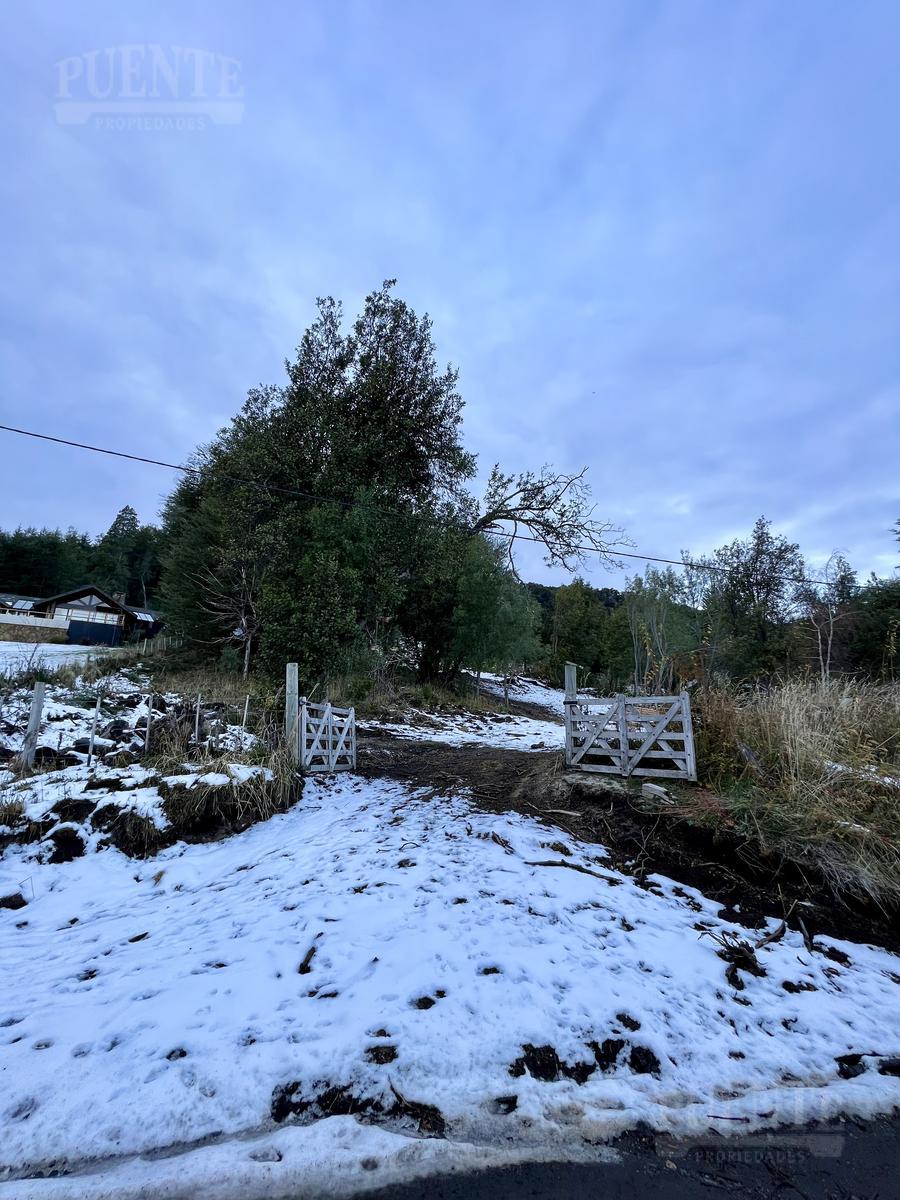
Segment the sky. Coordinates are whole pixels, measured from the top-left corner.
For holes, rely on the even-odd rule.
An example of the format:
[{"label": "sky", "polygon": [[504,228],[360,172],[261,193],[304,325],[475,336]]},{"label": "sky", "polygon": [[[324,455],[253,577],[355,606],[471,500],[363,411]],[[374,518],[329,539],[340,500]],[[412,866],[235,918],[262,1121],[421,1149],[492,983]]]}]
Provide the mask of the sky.
[{"label": "sky", "polygon": [[[349,314],[387,277],[416,310],[432,314],[439,356],[459,366],[466,444],[478,454],[481,482],[497,460],[508,470],[587,467],[599,516],[623,527],[639,552],[667,557],[705,552],[746,533],[763,513],[819,567],[837,547],[864,573],[892,574],[899,558],[891,527],[900,516],[900,9],[896,1],[641,0],[479,4],[472,0],[269,3],[32,2],[0,11],[0,247],[0,422],[179,463],[217,431],[259,382],[279,382],[320,295],[339,296]],[[154,521],[174,474],[0,432],[0,527],[48,525],[102,532],[126,502]],[[519,568],[526,578],[562,582],[532,547],[522,547]],[[594,583],[624,583],[624,574],[590,562],[582,574]]]}]

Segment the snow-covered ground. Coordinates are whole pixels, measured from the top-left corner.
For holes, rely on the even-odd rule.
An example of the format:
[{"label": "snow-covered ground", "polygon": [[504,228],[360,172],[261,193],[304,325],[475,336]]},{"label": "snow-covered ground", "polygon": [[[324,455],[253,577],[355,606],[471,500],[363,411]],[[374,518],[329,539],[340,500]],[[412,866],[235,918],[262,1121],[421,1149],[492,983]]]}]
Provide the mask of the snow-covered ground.
[{"label": "snow-covered ground", "polygon": [[437,742],[455,746],[480,745],[499,749],[548,750],[562,749],[564,745],[563,709],[564,691],[529,678],[518,678],[509,682],[509,700],[527,703],[545,709],[547,720],[504,711],[503,705],[504,691],[502,676],[483,672],[480,682],[482,692],[498,700],[497,712],[480,714],[461,709],[452,713],[409,710],[402,721],[363,720],[358,722],[359,731],[374,733],[382,731],[394,737],[410,740]]},{"label": "snow-covered ground", "polygon": [[85,662],[91,657],[108,653],[102,647],[47,643],[25,643],[0,641],[0,677],[15,675],[25,670],[42,668],[50,670],[74,663],[79,665]]},{"label": "snow-covered ground", "polygon": [[[529,1147],[543,1154],[572,1152],[643,1122],[667,1133],[731,1132],[847,1111],[865,1116],[900,1103],[900,1078],[879,1071],[900,1048],[900,959],[876,948],[819,938],[812,954],[795,931],[757,949],[754,970],[722,959],[728,938],[763,939],[717,916],[718,904],[658,876],[643,886],[605,865],[605,854],[519,815],[485,815],[461,800],[347,774],[309,783],[298,807],[222,842],[172,847],[143,864],[112,850],[60,864],[34,864],[14,845],[0,861],[0,895],[22,889],[28,905],[0,912],[0,1058],[3,1125],[0,1164],[14,1171],[88,1159],[139,1155],[215,1137],[221,1141],[180,1159],[128,1159],[111,1174],[0,1184],[2,1200],[130,1195],[248,1195],[252,1188],[279,1196],[301,1174],[377,1186],[397,1175],[491,1156],[475,1146]],[[326,1116],[352,1099],[379,1128],[361,1130],[353,1116]],[[222,1190],[200,1191],[197,1182],[222,1176]],[[419,1140],[441,1126],[451,1144]],[[273,1132],[286,1117],[305,1128]],[[174,1190],[159,1190],[158,1170]]]},{"label": "snow-covered ground", "polygon": [[[547,709],[561,719],[565,694],[563,689],[554,687],[535,679],[523,676],[511,679],[507,689],[511,700],[537,705]],[[480,679],[481,690],[489,695],[504,698],[503,676],[488,672],[482,672]]]},{"label": "snow-covered ground", "polygon": [[462,711],[454,714],[429,713],[411,709],[403,722],[386,722],[374,720],[358,721],[358,727],[361,732],[385,732],[394,737],[410,740],[440,742],[448,745],[459,746],[468,744],[490,746],[501,749],[561,749],[564,745],[564,727],[561,723],[504,713],[480,715]]}]

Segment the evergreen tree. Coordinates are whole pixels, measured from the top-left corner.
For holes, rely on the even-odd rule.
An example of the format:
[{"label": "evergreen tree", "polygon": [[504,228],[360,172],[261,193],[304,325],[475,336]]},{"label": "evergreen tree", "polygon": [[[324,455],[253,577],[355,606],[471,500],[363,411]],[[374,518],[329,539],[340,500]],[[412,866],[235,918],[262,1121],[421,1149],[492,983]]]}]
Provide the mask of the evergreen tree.
[{"label": "evergreen tree", "polygon": [[107,531],[98,541],[92,569],[92,581],[111,595],[127,595],[130,572],[130,559],[135,549],[139,528],[138,518],[134,509],[129,505],[120,510]]}]

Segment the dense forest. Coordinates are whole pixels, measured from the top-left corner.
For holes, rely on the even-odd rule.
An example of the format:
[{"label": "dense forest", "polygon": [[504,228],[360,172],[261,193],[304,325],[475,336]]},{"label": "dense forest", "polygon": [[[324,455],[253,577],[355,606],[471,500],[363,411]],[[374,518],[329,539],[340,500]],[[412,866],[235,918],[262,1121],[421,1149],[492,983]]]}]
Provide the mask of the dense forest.
[{"label": "dense forest", "polygon": [[35,597],[56,595],[86,583],[94,584],[110,594],[123,594],[128,604],[153,606],[159,585],[161,568],[160,557],[161,531],[154,525],[141,525],[133,508],[127,505],[116,516],[109,528],[101,537],[94,539],[71,528],[66,531],[29,528],[0,533],[0,591]]},{"label": "dense forest", "polygon": [[767,520],[760,518],[747,538],[737,540],[700,559],[684,553],[682,567],[648,568],[630,580],[624,590],[592,587],[579,577],[557,589],[531,583],[528,588],[541,607],[541,641],[544,669],[558,679],[567,660],[580,664],[584,681],[610,691],[629,689],[650,694],[665,692],[689,680],[763,681],[809,672],[825,681],[836,675],[894,681],[900,674],[900,578],[860,581],[844,558],[835,553],[823,569],[804,564],[798,545],[774,534]]},{"label": "dense forest", "polygon": [[[158,607],[194,655],[242,670],[280,675],[286,660],[298,660],[306,687],[335,674],[375,687],[405,673],[452,686],[463,670],[534,671],[559,680],[566,660],[580,664],[583,680],[606,690],[664,691],[696,679],[765,680],[797,673],[897,678],[900,631],[900,578],[859,582],[849,562],[835,553],[823,569],[806,564],[798,545],[778,536],[762,516],[747,535],[699,559],[684,552],[681,566],[648,567],[619,589],[590,587],[576,572],[616,563],[616,549],[626,544],[622,531],[595,517],[584,473],[561,474],[546,466],[511,476],[495,465],[482,499],[470,492],[477,461],[461,442],[462,401],[454,368],[437,363],[431,322],[395,296],[390,280],[366,298],[363,310],[347,329],[339,302],[325,298],[286,368],[286,381],[254,389],[230,424],[195,452],[186,474],[164,505],[161,528],[140,524],[132,507],[123,507],[103,537],[28,528],[0,534],[0,590],[45,596],[90,582],[135,604]],[[559,587],[522,583],[515,570],[514,544],[521,535],[542,545],[548,564],[568,569],[574,581]]]}]

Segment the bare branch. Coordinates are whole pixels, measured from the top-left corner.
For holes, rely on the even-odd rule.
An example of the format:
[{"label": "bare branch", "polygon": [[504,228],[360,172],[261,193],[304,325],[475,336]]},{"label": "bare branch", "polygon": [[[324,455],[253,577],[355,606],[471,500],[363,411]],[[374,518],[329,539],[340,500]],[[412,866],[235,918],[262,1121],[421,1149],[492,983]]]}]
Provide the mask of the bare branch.
[{"label": "bare branch", "polygon": [[[493,468],[485,496],[484,511],[473,527],[474,532],[489,533],[504,543],[511,568],[515,570],[513,559],[514,541],[524,536],[542,544],[546,551],[545,562],[571,570],[584,563],[588,555],[597,554],[606,564],[615,565],[614,547],[630,544],[619,527],[594,517],[595,506],[590,503],[590,489],[585,479],[586,467],[575,473],[557,472],[545,465],[538,474],[529,470],[516,476],[503,474],[498,465]],[[528,531],[527,535],[520,534],[520,527]]]}]

